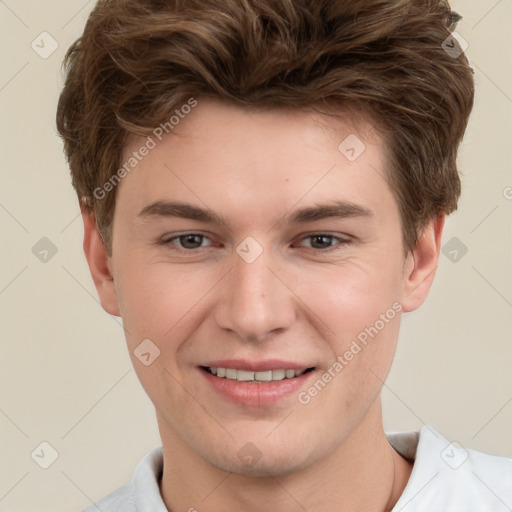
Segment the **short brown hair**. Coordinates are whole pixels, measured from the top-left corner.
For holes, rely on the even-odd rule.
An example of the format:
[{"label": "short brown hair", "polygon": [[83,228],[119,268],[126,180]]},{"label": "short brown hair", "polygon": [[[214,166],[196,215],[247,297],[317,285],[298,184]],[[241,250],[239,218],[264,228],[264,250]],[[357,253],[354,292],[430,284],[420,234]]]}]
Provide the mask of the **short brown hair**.
[{"label": "short brown hair", "polygon": [[473,73],[464,54],[446,52],[446,40],[460,48],[448,38],[460,17],[451,11],[446,0],[100,0],[90,15],[82,37],[69,48],[64,63],[68,75],[58,104],[57,127],[62,137],[75,188],[81,202],[94,211],[98,226],[110,253],[112,235],[111,228],[115,204],[115,191],[98,200],[94,192],[112,177],[120,167],[122,153],[130,134],[147,135],[193,97],[212,97],[250,108],[319,107],[331,112],[354,110],[369,115],[387,141],[389,178],[400,208],[405,249],[414,247],[420,230],[431,218],[454,211],[461,191],[456,157],[474,101]]}]

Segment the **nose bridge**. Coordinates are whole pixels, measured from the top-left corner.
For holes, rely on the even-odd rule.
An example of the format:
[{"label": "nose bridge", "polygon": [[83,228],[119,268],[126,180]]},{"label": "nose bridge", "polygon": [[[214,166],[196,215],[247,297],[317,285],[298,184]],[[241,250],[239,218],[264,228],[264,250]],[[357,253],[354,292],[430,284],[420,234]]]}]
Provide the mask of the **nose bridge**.
[{"label": "nose bridge", "polygon": [[[255,257],[254,248],[250,245],[240,244],[234,257],[233,267],[225,284],[226,288],[223,302],[219,304],[217,312],[217,321],[220,327],[236,332],[242,339],[259,340],[271,333],[288,328],[292,324],[295,317],[294,306],[291,293],[269,268],[276,267],[273,255],[270,250],[261,248],[260,254]],[[252,251],[252,257],[245,257]],[[245,253],[240,251],[249,248]]]}]

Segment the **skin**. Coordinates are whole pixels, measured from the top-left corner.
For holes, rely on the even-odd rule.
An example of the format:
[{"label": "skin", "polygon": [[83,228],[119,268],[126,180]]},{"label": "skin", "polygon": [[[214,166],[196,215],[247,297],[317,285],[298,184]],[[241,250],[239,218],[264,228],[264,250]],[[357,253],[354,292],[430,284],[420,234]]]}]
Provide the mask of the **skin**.
[{"label": "skin", "polygon": [[[328,117],[311,110],[249,111],[211,100],[199,99],[199,105],[119,184],[113,226],[112,256],[108,255],[90,211],[83,210],[85,252],[104,310],[123,319],[129,351],[138,377],[155,406],[164,452],[164,470],[160,493],[170,511],[202,510],[289,511],[379,511],[392,509],[406,485],[413,466],[390,447],[383,430],[380,391],[393,361],[402,313],[398,314],[315,396],[304,406],[293,392],[271,407],[236,405],[212,389],[200,373],[199,364],[229,358],[290,360],[316,369],[304,380],[303,392],[332,367],[337,355],[343,355],[357,336],[397,302],[405,313],[417,309],[427,297],[438,261],[444,217],[432,220],[424,229],[415,248],[406,253],[402,244],[401,222],[396,200],[386,180],[385,148],[381,138],[368,122],[351,123],[347,116]],[[139,215],[143,209],[156,201],[178,201],[213,210],[227,225],[161,215]],[[368,210],[369,214],[294,223],[287,220],[297,209],[344,200]],[[339,143],[353,133],[366,145],[366,150],[352,163],[338,149]],[[133,352],[144,338],[153,340],[161,355],[149,366],[142,365]],[[253,263],[247,263],[235,250],[247,236],[253,237],[264,251]],[[236,453],[249,442],[262,457],[249,467]],[[191,249],[183,248],[183,239],[168,240],[185,232],[202,234]],[[144,143],[145,139],[133,138],[125,151],[126,158]],[[332,238],[308,238],[308,234],[329,233]]]}]

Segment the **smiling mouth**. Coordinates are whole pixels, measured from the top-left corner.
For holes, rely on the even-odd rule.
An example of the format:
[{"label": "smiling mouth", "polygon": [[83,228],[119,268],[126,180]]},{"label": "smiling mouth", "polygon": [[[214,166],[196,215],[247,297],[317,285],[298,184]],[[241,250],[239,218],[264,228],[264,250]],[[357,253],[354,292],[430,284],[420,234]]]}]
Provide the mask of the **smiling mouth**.
[{"label": "smiling mouth", "polygon": [[299,370],[287,369],[278,369],[254,372],[255,371],[240,370],[228,368],[214,367],[208,367],[200,366],[201,369],[210,374],[222,379],[235,380],[241,382],[260,384],[262,383],[269,382],[278,381],[286,379],[292,379],[314,370],[314,367]]}]

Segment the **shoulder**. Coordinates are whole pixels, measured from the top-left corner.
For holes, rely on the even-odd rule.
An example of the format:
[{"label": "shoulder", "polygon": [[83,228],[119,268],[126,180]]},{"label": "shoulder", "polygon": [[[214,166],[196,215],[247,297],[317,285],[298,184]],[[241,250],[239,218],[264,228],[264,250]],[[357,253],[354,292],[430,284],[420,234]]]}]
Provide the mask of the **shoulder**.
[{"label": "shoulder", "polygon": [[163,457],[162,448],[158,447],[150,452],[142,458],[135,469],[132,481],[128,484],[120,488],[86,508],[83,512],[96,512],[100,510],[104,512],[168,512],[160,495],[159,485],[163,468]]},{"label": "shoulder", "polygon": [[431,427],[425,425],[418,433],[392,434],[387,436],[394,448],[408,458],[414,459],[413,471],[406,487],[394,510],[405,512],[418,512],[436,510],[447,512],[506,512],[512,510],[512,459],[488,454],[465,448],[456,442],[450,442]]}]

